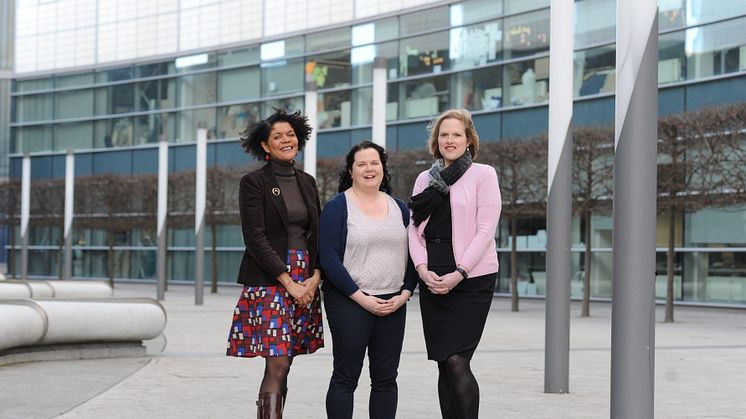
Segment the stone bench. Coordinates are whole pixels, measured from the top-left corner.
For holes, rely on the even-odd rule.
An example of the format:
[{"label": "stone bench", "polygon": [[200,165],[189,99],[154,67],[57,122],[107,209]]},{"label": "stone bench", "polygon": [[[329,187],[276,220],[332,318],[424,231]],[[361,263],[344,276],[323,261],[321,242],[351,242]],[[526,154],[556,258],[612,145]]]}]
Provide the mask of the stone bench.
[{"label": "stone bench", "polygon": [[166,327],[166,312],[159,302],[149,298],[100,299],[0,299],[0,365],[29,361],[134,356],[143,356],[147,353],[141,341],[159,337]]},{"label": "stone bench", "polygon": [[0,282],[0,299],[33,298],[33,299],[48,298],[108,298],[113,296],[113,291],[111,287],[107,282],[101,281],[89,281],[59,280],[55,281],[33,280],[5,280]]}]

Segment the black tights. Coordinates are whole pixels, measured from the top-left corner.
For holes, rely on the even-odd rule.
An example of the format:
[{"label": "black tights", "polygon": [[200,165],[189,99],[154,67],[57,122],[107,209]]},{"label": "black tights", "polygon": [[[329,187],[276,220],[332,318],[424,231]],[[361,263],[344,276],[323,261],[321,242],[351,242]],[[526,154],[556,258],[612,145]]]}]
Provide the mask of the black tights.
[{"label": "black tights", "polygon": [[284,394],[287,388],[287,380],[290,368],[292,364],[293,358],[288,356],[284,356],[280,357],[265,357],[265,369],[263,379],[260,388],[260,393],[271,393]]},{"label": "black tights", "polygon": [[479,386],[470,368],[470,361],[458,354],[450,355],[445,361],[438,361],[438,367],[439,371],[438,388],[440,406],[443,419],[467,419],[478,418],[479,400]]}]

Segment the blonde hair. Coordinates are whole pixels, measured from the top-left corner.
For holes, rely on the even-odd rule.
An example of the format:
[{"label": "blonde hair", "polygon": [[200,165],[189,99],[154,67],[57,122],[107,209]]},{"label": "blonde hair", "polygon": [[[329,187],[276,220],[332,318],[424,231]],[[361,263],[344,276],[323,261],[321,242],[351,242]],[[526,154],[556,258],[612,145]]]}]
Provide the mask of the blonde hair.
[{"label": "blonde hair", "polygon": [[474,125],[471,114],[466,109],[450,109],[441,114],[429,123],[427,127],[428,135],[428,147],[432,156],[437,159],[442,158],[438,145],[438,136],[440,127],[443,121],[447,119],[455,119],[460,121],[464,124],[465,132],[467,139],[468,149],[471,153],[473,159],[476,158],[479,147],[479,138]]}]

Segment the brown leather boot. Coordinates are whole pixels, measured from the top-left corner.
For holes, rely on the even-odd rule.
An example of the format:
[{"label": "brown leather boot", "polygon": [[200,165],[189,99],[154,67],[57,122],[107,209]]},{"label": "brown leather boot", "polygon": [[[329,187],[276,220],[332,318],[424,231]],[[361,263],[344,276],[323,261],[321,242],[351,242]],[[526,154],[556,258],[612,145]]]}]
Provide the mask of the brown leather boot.
[{"label": "brown leather boot", "polygon": [[257,419],[282,419],[282,395],[277,393],[260,393],[258,397],[257,406]]}]

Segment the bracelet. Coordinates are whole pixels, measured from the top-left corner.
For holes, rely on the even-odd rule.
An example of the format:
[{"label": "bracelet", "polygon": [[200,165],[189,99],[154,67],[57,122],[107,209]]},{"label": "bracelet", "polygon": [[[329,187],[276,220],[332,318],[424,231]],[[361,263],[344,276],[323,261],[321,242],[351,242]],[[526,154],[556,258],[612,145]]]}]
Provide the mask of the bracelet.
[{"label": "bracelet", "polygon": [[459,267],[457,267],[456,270],[456,272],[460,273],[462,276],[464,280],[468,278],[468,274],[467,273],[463,268]]}]

